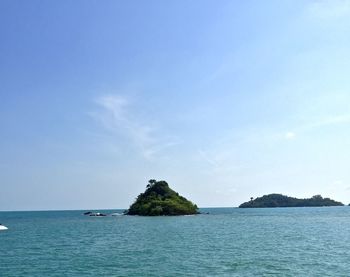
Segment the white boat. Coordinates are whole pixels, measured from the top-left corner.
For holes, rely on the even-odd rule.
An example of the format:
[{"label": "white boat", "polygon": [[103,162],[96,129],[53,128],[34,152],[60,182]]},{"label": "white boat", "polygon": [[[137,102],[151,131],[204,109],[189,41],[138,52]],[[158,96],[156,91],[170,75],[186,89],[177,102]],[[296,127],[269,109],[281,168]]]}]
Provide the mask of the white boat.
[{"label": "white boat", "polygon": [[6,230],[9,229],[5,226],[0,224],[0,231],[2,230]]},{"label": "white boat", "polygon": [[103,217],[107,215],[97,212],[95,213],[90,213],[89,216]]}]

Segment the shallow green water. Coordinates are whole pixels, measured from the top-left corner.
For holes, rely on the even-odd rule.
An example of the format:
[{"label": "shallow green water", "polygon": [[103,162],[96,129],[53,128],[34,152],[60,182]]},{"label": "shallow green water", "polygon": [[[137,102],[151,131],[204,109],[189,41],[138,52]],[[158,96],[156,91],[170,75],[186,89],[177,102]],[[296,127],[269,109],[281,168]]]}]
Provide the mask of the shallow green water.
[{"label": "shallow green water", "polygon": [[232,209],[205,209],[211,213],[207,215],[172,217],[142,217],[120,216],[99,218],[83,216],[81,211],[33,212],[0,212],[0,222],[7,226],[10,230],[0,232],[0,276],[350,276],[350,207],[327,207],[321,208]]}]

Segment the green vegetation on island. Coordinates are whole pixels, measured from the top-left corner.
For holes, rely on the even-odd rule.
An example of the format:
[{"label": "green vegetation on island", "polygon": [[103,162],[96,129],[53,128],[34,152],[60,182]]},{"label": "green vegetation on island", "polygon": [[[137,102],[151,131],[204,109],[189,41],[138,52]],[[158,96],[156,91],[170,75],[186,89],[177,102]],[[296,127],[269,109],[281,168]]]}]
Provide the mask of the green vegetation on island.
[{"label": "green vegetation on island", "polygon": [[280,194],[269,194],[255,199],[251,198],[251,200],[240,205],[239,208],[260,208],[283,207],[310,207],[333,206],[343,206],[343,203],[335,201],[329,198],[324,198],[320,195],[316,195],[310,198],[305,199],[301,199],[290,197]]},{"label": "green vegetation on island", "polygon": [[140,194],[135,201],[126,212],[127,215],[155,216],[161,216],[165,215],[169,216],[182,215],[190,215],[198,213],[198,207],[194,204],[185,198],[181,196],[176,192],[170,188],[166,181],[158,181],[151,179],[148,184],[145,192]]}]

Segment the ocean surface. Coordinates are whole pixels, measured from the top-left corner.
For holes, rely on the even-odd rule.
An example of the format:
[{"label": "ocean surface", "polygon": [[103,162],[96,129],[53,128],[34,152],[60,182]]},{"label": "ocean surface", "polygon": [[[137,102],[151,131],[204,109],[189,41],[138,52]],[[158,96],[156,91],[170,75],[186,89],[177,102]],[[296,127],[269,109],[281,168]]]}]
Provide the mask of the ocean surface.
[{"label": "ocean surface", "polygon": [[[0,222],[8,227],[8,231],[0,231],[0,276],[182,276],[350,276],[350,207],[322,207],[320,208],[289,208],[255,209],[222,208],[201,210],[210,213],[193,216],[167,217],[110,216],[104,217],[91,217],[82,215],[83,211],[4,212],[0,212]],[[105,213],[120,212],[122,210],[110,210]]]}]

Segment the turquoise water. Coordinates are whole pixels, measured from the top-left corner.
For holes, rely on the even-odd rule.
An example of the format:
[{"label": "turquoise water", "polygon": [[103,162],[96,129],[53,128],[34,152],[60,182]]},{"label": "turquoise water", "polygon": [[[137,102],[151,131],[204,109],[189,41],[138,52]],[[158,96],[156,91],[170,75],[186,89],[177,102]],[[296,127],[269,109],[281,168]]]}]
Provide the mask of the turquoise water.
[{"label": "turquoise water", "polygon": [[204,209],[211,213],[207,215],[172,217],[137,217],[125,216],[93,217],[83,216],[81,211],[15,212],[0,212],[0,222],[7,226],[10,230],[0,232],[0,276],[350,276],[350,207],[324,207],[320,208],[226,209]]}]

